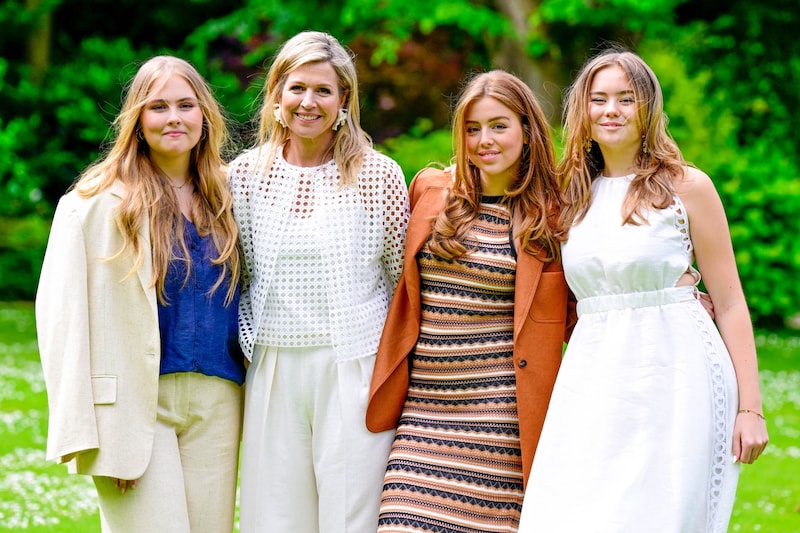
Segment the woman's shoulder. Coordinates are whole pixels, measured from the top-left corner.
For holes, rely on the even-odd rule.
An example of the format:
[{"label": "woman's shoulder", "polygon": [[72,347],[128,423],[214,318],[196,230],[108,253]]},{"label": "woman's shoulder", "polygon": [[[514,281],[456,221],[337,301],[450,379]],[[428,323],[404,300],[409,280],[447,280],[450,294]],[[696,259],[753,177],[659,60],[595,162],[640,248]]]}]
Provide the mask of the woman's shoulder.
[{"label": "woman's shoulder", "polygon": [[444,168],[433,166],[428,166],[417,172],[412,181],[418,188],[439,187],[451,188],[454,178],[454,166]]},{"label": "woman's shoulder", "polygon": [[416,206],[427,190],[437,190],[448,191],[452,186],[454,178],[453,175],[454,171],[453,167],[444,168],[429,166],[419,171],[412,180],[409,186],[409,195],[411,200],[412,206]]},{"label": "woman's shoulder", "polygon": [[58,200],[57,213],[62,217],[70,213],[84,223],[100,217],[104,218],[113,212],[118,205],[126,190],[125,185],[117,181],[110,186],[89,194],[81,194],[78,188],[74,187],[68,191]]},{"label": "woman's shoulder", "polygon": [[258,164],[259,160],[266,156],[268,150],[266,146],[262,147],[257,146],[246,149],[238,155],[229,163],[227,165],[229,173],[233,169],[241,169],[246,168],[250,169],[255,168]]},{"label": "woman's shoulder", "polygon": [[374,166],[388,168],[400,171],[400,165],[391,157],[373,148],[369,148],[364,151],[364,156],[362,166],[372,167]]},{"label": "woman's shoulder", "polygon": [[682,172],[673,178],[673,186],[676,193],[682,198],[708,194],[715,191],[714,185],[710,177],[703,171],[693,166],[685,165],[681,168]]}]

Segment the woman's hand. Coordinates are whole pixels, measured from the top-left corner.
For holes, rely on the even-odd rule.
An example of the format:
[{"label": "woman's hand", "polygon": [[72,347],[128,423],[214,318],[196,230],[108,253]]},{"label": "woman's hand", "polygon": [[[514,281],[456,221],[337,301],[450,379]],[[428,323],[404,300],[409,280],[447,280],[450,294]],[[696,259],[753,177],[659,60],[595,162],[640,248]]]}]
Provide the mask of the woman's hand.
[{"label": "woman's hand", "polygon": [[734,461],[738,461],[742,463],[751,464],[762,454],[769,440],[765,421],[761,414],[755,411],[747,410],[740,410],[737,415],[734,427],[733,440],[733,449]]},{"label": "woman's hand", "polygon": [[125,480],[117,478],[111,478],[115,486],[119,489],[121,494],[123,494],[129,489],[133,491],[136,487],[137,480]]},{"label": "woman's hand", "polygon": [[712,320],[715,318],[714,309],[713,303],[709,294],[701,291],[696,291],[697,298]]}]

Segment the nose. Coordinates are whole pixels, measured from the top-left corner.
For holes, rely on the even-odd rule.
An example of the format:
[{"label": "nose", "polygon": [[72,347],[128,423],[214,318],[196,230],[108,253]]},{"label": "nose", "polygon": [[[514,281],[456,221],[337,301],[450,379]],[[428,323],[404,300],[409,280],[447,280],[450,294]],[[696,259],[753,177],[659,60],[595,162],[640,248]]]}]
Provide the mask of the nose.
[{"label": "nose", "polygon": [[490,128],[481,128],[480,139],[480,144],[483,146],[487,146],[493,144],[493,139],[492,132]]},{"label": "nose", "polygon": [[304,108],[309,108],[313,107],[315,102],[314,97],[314,93],[312,89],[309,89],[304,92],[303,98],[301,104]]},{"label": "nose", "polygon": [[172,106],[169,106],[168,117],[168,123],[172,124],[176,124],[181,122],[180,116],[176,107]]},{"label": "nose", "polygon": [[617,102],[613,99],[609,99],[606,104],[604,114],[610,116],[617,116],[619,113]]}]

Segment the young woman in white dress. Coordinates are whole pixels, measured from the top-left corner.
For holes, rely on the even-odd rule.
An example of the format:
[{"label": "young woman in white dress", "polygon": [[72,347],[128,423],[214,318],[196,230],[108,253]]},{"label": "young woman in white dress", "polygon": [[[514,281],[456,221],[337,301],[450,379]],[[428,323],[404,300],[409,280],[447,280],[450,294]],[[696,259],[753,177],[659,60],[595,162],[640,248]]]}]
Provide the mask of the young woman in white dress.
[{"label": "young woman in white dress", "polygon": [[[610,48],[587,62],[568,93],[565,108],[565,156],[559,171],[566,184],[565,224],[571,228],[562,252],[567,282],[577,298],[579,319],[561,366],[526,492],[520,526],[523,533],[726,532],[732,509],[740,463],[752,463],[763,452],[768,440],[760,393],[752,325],[738,275],[724,208],[709,176],[684,161],[679,149],[667,131],[660,86],[653,72],[637,54]],[[698,301],[696,286],[702,278],[713,301],[716,326]]]}]

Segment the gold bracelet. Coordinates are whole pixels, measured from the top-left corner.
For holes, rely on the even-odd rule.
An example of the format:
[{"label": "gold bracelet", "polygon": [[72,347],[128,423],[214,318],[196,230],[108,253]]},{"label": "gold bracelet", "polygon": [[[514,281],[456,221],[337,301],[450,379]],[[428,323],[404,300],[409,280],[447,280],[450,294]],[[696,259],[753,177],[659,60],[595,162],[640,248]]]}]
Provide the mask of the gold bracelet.
[{"label": "gold bracelet", "polygon": [[764,416],[760,413],[756,411],[748,409],[742,409],[738,411],[739,414],[744,413],[750,413],[754,414],[760,418],[765,421],[766,420]]}]

